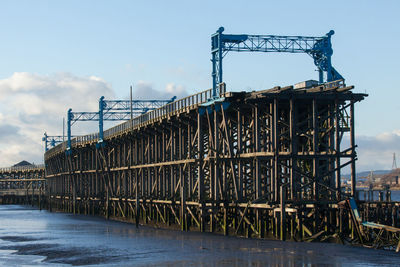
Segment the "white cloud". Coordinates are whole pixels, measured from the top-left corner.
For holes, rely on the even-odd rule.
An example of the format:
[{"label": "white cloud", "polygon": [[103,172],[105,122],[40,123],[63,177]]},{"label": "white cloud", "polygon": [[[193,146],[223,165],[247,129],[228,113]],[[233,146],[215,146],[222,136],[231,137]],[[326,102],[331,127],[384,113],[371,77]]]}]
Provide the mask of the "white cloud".
[{"label": "white cloud", "polygon": [[133,97],[136,99],[169,99],[173,97],[173,96],[177,96],[177,99],[182,98],[188,95],[188,93],[185,87],[183,86],[172,83],[167,84],[164,91],[160,91],[153,89],[153,88],[152,84],[144,81],[139,81],[135,87],[134,88],[133,93]]},{"label": "white cloud", "polygon": [[[80,77],[67,73],[60,73],[52,75],[41,75],[23,72],[17,72],[10,77],[0,81],[0,166],[9,166],[22,160],[33,161],[37,163],[42,162],[43,152],[43,147],[41,139],[45,130],[50,135],[58,135],[62,134],[62,118],[66,116],[68,108],[72,108],[75,111],[97,111],[99,97],[103,95],[109,99],[114,98],[114,93],[110,85],[101,78],[93,76],[87,77]],[[96,129],[95,125],[88,126],[79,126],[85,133],[89,129]]]},{"label": "white cloud", "polygon": [[177,99],[184,97],[188,95],[188,94],[185,87],[181,86],[182,85],[177,85],[173,83],[168,83],[170,84],[167,84],[165,91],[169,94],[173,96],[177,96],[179,98]]},{"label": "white cloud", "polygon": [[[62,135],[62,118],[66,116],[67,111],[70,107],[75,111],[98,111],[98,99],[103,95],[107,99],[115,99],[114,91],[104,79],[95,76],[81,77],[68,73],[60,73],[49,75],[42,75],[24,72],[16,72],[10,77],[0,80],[0,167],[7,167],[23,160],[38,163],[43,162],[43,144],[41,139],[45,131],[50,135]],[[134,97],[138,99],[169,99],[175,95],[179,98],[188,95],[185,88],[172,83],[167,85],[163,91],[154,90],[151,83],[141,81],[135,86]],[[73,134],[84,134],[97,131],[97,123],[83,122],[73,126]],[[109,128],[110,123],[104,125]]]},{"label": "white cloud", "polygon": [[[356,137],[357,150],[358,160],[356,165],[357,167],[357,171],[363,171],[387,169],[391,169],[393,160],[393,153],[396,153],[399,158],[400,156],[400,130],[393,130],[395,131],[381,133],[375,136],[367,136],[361,135]],[[345,142],[349,142],[346,139]]]}]

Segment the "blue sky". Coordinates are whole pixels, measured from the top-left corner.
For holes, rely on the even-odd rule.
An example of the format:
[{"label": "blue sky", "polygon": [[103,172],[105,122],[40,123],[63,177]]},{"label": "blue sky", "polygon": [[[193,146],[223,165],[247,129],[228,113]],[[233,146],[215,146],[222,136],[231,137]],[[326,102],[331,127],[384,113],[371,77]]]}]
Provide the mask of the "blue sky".
[{"label": "blue sky", "polygon": [[[334,52],[333,65],[346,79],[347,84],[356,86],[355,92],[366,92],[371,96],[357,106],[357,135],[368,140],[385,136],[396,138],[400,135],[399,101],[400,91],[399,70],[400,54],[397,49],[400,43],[400,1],[250,1],[61,1],[0,1],[0,39],[0,80],[18,83],[14,73],[25,73],[32,83],[36,78],[56,83],[61,74],[68,74],[69,79],[89,79],[94,76],[104,84],[105,91],[97,91],[118,98],[126,98],[129,93],[129,85],[134,83],[136,90],[143,84],[161,96],[168,90],[191,94],[211,87],[210,35],[222,25],[228,33],[322,36],[332,29],[336,32],[332,39]],[[318,79],[312,59],[304,54],[244,54],[231,53],[224,60],[224,77],[228,90],[256,90],[269,88],[278,85],[289,85],[306,79]],[[72,90],[62,87],[54,95],[68,95],[65,105],[74,106],[74,99],[79,98],[79,86]],[[0,124],[11,123],[10,109],[0,107]],[[97,102],[99,95],[87,94],[87,101]],[[377,167],[391,166],[391,157]],[[391,150],[400,153],[400,145]],[[46,115],[44,110],[39,110],[39,114]],[[56,127],[52,124],[51,129],[56,132]]]}]

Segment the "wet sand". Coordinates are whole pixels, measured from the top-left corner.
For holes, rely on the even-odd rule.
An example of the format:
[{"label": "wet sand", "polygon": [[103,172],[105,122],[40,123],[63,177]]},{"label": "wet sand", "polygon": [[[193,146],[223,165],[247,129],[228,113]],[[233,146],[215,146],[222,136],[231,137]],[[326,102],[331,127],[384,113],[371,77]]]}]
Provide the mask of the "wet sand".
[{"label": "wet sand", "polygon": [[361,266],[400,266],[400,254],[390,251],[377,250],[324,243],[300,243],[226,237],[208,233],[184,232],[153,228],[145,226],[136,229],[134,225],[120,222],[110,221],[95,217],[40,211],[30,207],[14,205],[0,206],[0,266],[7,266],[187,266]]}]

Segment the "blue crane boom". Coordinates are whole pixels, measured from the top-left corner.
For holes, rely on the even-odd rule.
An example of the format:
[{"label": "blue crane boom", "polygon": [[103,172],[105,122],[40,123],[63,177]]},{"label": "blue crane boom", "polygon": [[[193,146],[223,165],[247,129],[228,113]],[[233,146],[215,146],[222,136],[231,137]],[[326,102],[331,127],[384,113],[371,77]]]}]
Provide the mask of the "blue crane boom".
[{"label": "blue crane boom", "polygon": [[298,36],[255,35],[239,34],[223,34],[224,28],[220,27],[211,37],[212,70],[213,90],[213,98],[219,98],[219,84],[223,82],[222,60],[229,51],[244,52],[275,52],[298,53],[306,53],[312,57],[319,72],[319,82],[321,83],[344,79],[331,64],[331,58],[333,51],[331,41],[331,37],[335,32],[332,30],[324,36],[320,37]]}]

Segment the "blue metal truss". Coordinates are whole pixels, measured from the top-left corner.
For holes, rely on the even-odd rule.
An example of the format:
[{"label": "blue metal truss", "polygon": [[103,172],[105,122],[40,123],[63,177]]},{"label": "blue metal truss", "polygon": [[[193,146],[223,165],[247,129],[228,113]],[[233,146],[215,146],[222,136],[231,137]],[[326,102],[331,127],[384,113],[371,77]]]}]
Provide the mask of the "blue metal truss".
[{"label": "blue metal truss", "polygon": [[213,90],[213,98],[219,98],[219,90],[218,85],[223,82],[222,60],[229,51],[244,52],[275,52],[298,53],[306,53],[312,57],[319,72],[319,82],[324,83],[326,75],[326,82],[344,79],[335,69],[331,63],[331,58],[333,51],[331,41],[331,37],[335,32],[332,30],[324,36],[320,37],[296,36],[257,35],[250,35],[242,34],[238,35],[230,34],[223,34],[224,28],[220,27],[211,37],[212,70]]},{"label": "blue metal truss", "polygon": [[[45,151],[46,151],[50,150],[48,149],[55,146],[63,142],[64,142],[65,137],[63,136],[49,136],[45,131],[44,136],[41,140],[45,142]],[[71,136],[72,138],[75,136]]]},{"label": "blue metal truss", "polygon": [[[174,101],[177,97],[175,96],[169,100],[132,100],[132,110],[134,111],[138,111],[143,112],[143,110],[147,110],[159,108],[169,103]],[[103,96],[103,101],[104,105],[103,110],[107,111],[110,110],[122,110],[126,111],[131,109],[131,101],[129,100],[104,100]]]},{"label": "blue metal truss", "polygon": [[[70,109],[69,113],[71,113],[71,126],[75,124],[78,121],[99,121],[100,117],[99,112],[72,112],[72,109]],[[130,112],[106,112],[104,113],[103,114],[103,121],[118,121],[129,120],[130,118]],[[140,115],[144,113],[145,112],[133,111],[133,117],[139,116]]]},{"label": "blue metal truss", "polygon": [[176,95],[170,99],[166,100],[105,100],[103,95],[99,100],[99,112],[72,112],[72,108],[68,110],[67,119],[67,150],[70,150],[71,146],[71,128],[74,123],[78,121],[99,121],[99,143],[103,142],[103,136],[104,121],[120,121],[129,120],[142,114],[147,112],[161,107],[172,102],[176,99]]}]

